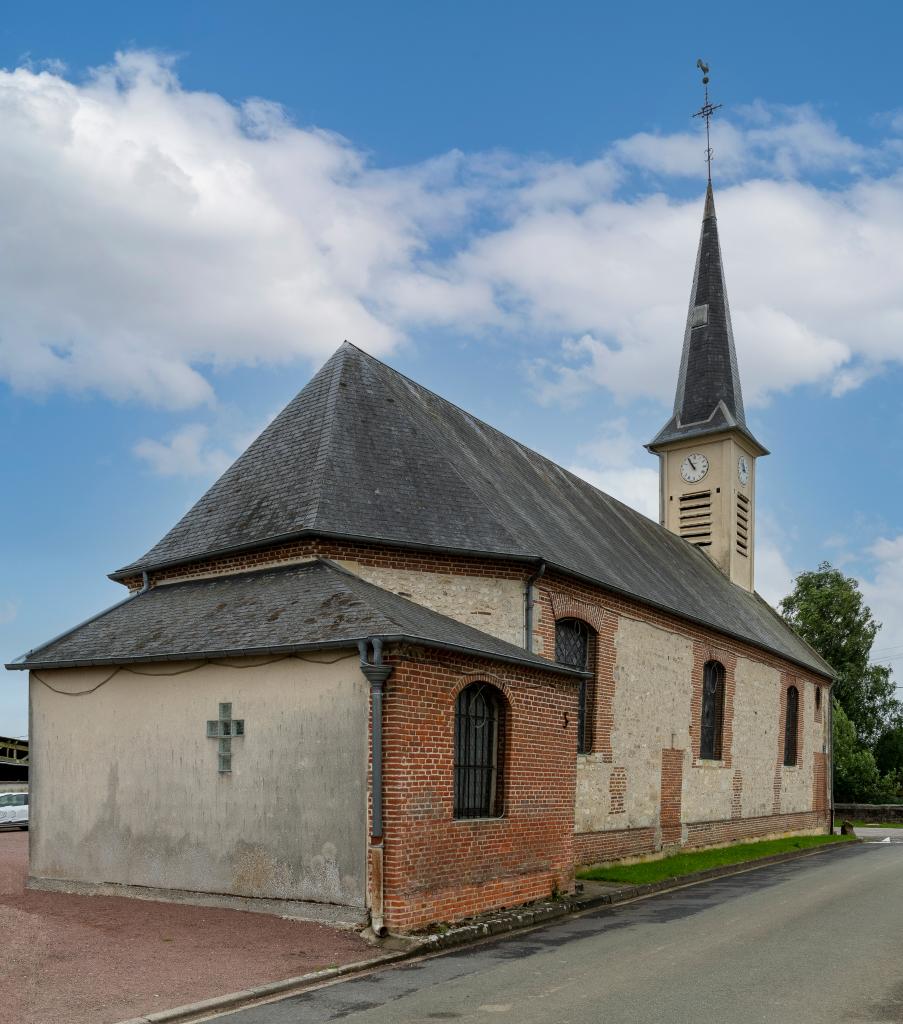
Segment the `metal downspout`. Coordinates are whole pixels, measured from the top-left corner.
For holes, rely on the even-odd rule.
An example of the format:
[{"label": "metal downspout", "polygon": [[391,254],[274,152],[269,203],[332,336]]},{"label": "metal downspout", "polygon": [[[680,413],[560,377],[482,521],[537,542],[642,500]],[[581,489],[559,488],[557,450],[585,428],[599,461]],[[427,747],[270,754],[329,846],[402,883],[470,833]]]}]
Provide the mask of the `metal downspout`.
[{"label": "metal downspout", "polygon": [[[394,669],[382,662],[382,638],[370,638],[358,642],[361,671],[370,684],[371,726],[371,822],[368,852],[368,890],[372,931],[378,936],[385,934],[384,916],[383,835],[383,738],[382,729],[384,686]],[[373,654],[372,662],[368,654],[371,645]]]},{"label": "metal downspout", "polygon": [[529,653],[533,653],[533,630],[535,595],[535,585],[546,572],[546,561],[540,561],[535,572],[527,579],[525,587],[525,626],[524,647]]},{"label": "metal downspout", "polygon": [[833,681],[832,686],[828,688],[827,707],[827,729],[826,746],[828,761],[826,776],[826,784],[828,788],[827,800],[828,810],[828,823],[827,834],[833,834],[834,828],[834,769],[833,746]]}]

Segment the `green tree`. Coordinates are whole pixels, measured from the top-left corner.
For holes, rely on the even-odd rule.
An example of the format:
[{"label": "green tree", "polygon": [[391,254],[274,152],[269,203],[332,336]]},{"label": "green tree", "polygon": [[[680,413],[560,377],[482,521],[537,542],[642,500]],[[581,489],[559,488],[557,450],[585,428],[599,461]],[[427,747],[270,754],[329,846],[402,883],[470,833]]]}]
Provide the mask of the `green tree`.
[{"label": "green tree", "polygon": [[885,730],[878,739],[874,751],[876,763],[880,771],[885,774],[896,773],[903,778],[903,724],[896,723]]},{"label": "green tree", "polygon": [[860,745],[871,747],[890,722],[899,716],[900,707],[895,698],[895,687],[888,667],[870,663],[872,646],[880,627],[865,604],[857,580],[846,576],[827,562],[822,562],[817,570],[803,572],[796,579],[793,592],[780,603],[781,614],[794,630],[828,662],[837,674],[833,689],[833,695],[854,727]]},{"label": "green tree", "polygon": [[881,776],[874,754],[861,746],[854,726],[836,699],[833,704],[833,772],[835,801],[842,802],[881,803],[895,798],[897,790],[897,779],[893,774]]}]

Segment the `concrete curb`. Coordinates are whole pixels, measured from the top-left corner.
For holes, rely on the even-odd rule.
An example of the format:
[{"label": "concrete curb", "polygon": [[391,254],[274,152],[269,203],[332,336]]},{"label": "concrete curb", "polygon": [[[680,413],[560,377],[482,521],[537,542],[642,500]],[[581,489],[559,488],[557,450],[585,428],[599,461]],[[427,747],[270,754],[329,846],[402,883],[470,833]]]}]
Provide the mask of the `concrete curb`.
[{"label": "concrete curb", "polygon": [[361,972],[408,958],[421,950],[419,944],[411,949],[381,955],[368,960],[351,963],[253,987],[224,995],[118,1022],[118,1024],[175,1024],[196,1019],[206,1015],[233,1010],[249,1004],[263,1001],[275,995],[290,994],[296,989],[300,991],[321,982]]},{"label": "concrete curb", "polygon": [[417,957],[475,943],[490,937],[537,927],[556,919],[633,900],[714,879],[747,872],[778,863],[806,858],[860,843],[860,838],[843,843],[828,844],[810,849],[774,855],[644,885],[630,886],[599,894],[578,894],[484,917],[479,920],[452,927],[445,931],[416,937],[409,949],[380,955],[370,959],[302,975],[119,1022],[117,1024],[180,1024],[239,1009],[247,1005],[269,1001],[274,997],[293,995],[321,983],[357,974]]}]

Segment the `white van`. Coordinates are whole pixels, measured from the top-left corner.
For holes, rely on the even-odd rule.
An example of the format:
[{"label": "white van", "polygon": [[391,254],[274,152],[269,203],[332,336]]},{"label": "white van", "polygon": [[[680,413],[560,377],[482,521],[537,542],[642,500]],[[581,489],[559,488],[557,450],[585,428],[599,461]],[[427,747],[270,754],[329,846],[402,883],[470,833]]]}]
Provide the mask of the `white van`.
[{"label": "white van", "polygon": [[27,829],[29,824],[29,795],[25,793],[8,793],[0,795],[0,827],[18,827],[22,829]]}]

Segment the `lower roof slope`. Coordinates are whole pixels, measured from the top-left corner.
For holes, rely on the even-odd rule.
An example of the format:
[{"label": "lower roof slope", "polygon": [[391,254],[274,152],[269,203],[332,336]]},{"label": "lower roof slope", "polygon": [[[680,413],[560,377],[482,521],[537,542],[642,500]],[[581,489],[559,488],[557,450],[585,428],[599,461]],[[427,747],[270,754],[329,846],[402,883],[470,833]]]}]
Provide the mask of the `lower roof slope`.
[{"label": "lower roof slope", "polygon": [[112,575],[117,578],[235,550],[306,535],[338,536],[425,548],[538,561],[769,650],[826,676],[832,671],[763,600],[730,582],[700,550],[593,486],[346,342],[297,396],[166,536],[140,560]]},{"label": "lower roof slope", "polygon": [[477,655],[495,660],[577,676],[582,675],[378,587],[323,559],[284,567],[158,586],[123,602],[6,667],[16,669],[46,669],[96,665],[285,653],[330,647],[347,647],[373,636]]}]

